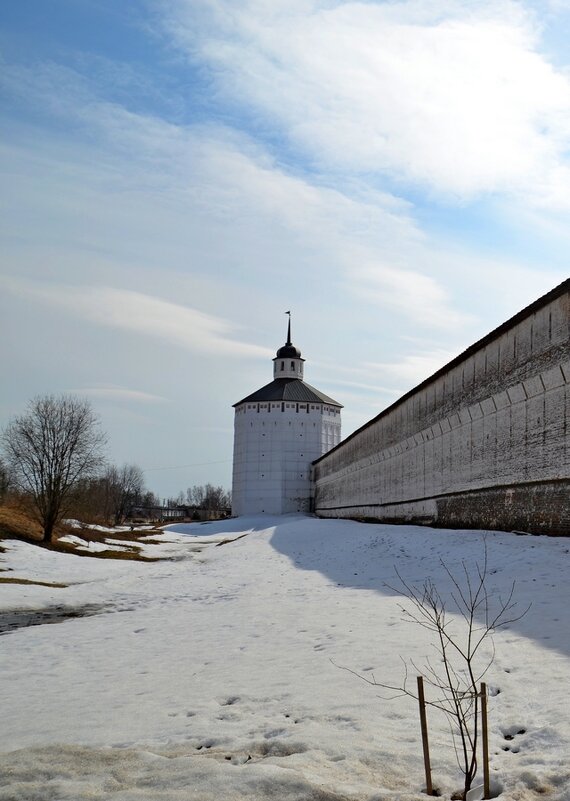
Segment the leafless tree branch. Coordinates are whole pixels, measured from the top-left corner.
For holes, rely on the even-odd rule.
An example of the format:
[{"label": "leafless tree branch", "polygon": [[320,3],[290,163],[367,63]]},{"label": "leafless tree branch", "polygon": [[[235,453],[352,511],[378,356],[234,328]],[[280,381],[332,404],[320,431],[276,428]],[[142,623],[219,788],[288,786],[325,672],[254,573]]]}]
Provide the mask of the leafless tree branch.
[{"label": "leafless tree branch", "polygon": [[[470,569],[464,561],[458,571],[453,571],[443,559],[440,564],[451,583],[450,612],[443,596],[432,579],[428,578],[419,586],[407,582],[396,569],[399,586],[386,585],[389,589],[405,598],[407,603],[400,605],[403,622],[413,623],[435,635],[433,646],[438,657],[438,665],[428,658],[423,666],[418,666],[414,660],[404,661],[404,679],[399,685],[392,685],[366,677],[347,667],[337,665],[367,683],[394,692],[390,699],[406,696],[417,699],[417,694],[408,688],[408,663],[432,690],[433,697],[424,699],[427,705],[444,713],[448,720],[457,759],[464,776],[464,797],[469,790],[477,772],[477,747],[479,736],[479,684],[492,665],[495,657],[494,632],[520,619],[529,609],[515,613],[516,603],[513,599],[515,587],[513,582],[505,599],[488,590],[489,566],[486,538],[482,560]],[[487,655],[483,653],[483,646],[488,646]],[[462,624],[458,631],[458,620]]]},{"label": "leafless tree branch", "polygon": [[26,414],[14,418],[3,432],[2,438],[11,474],[19,488],[31,495],[39,521],[43,527],[44,541],[51,542],[55,526],[66,512],[79,481],[96,473],[102,465],[102,450],[106,439],[88,401],[72,396],[51,396],[37,397],[30,402]]}]

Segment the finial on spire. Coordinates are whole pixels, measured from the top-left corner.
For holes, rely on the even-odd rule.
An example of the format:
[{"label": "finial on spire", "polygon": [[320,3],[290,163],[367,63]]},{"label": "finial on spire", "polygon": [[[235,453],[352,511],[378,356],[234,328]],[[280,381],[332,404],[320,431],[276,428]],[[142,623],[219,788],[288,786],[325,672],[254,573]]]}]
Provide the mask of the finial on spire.
[{"label": "finial on spire", "polygon": [[285,314],[288,315],[288,328],[286,345],[291,345],[291,311],[286,311]]}]

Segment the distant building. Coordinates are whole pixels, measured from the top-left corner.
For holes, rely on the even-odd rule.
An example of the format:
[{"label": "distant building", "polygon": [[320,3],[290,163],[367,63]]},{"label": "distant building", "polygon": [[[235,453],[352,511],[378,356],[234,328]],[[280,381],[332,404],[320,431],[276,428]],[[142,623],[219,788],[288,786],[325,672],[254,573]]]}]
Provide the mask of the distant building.
[{"label": "distant building", "polygon": [[311,485],[311,462],[341,442],[341,404],[303,381],[304,363],[300,350],[291,343],[291,322],[289,317],[286,343],[278,350],[273,362],[273,381],[235,404],[232,510],[234,515],[257,514],[261,513],[280,514],[310,511]]},{"label": "distant building", "polygon": [[156,505],[158,506],[134,506],[129,511],[127,517],[131,519],[160,520],[159,521],[174,519],[183,519],[186,515],[186,511],[185,507],[173,507]]}]

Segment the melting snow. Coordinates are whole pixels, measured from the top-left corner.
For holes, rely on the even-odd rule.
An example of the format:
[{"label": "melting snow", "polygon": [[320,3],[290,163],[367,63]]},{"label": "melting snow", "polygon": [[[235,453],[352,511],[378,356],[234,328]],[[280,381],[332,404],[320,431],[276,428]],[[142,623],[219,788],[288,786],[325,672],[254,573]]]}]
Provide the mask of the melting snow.
[{"label": "melting snow", "polygon": [[[66,588],[11,584],[0,585],[0,616],[63,609],[100,610],[56,625],[35,625],[10,631],[0,638],[0,750],[0,801],[110,799],[117,801],[276,799],[283,801],[369,801],[426,799],[417,707],[411,699],[384,700],[378,691],[332,663],[393,684],[402,680],[402,657],[420,662],[433,651],[427,631],[401,621],[400,599],[385,583],[395,584],[395,568],[410,583],[432,577],[444,593],[450,591],[438,560],[444,558],[453,570],[482,558],[484,533],[358,523],[288,516],[237,519],[218,523],[168,526],[161,545],[144,544],[144,555],[167,557],[152,563],[90,559],[48,551],[17,541],[5,541],[0,566],[15,578],[69,584]],[[495,636],[496,659],[488,675],[492,777],[503,801],[566,800],[570,799],[570,713],[569,540],[491,532],[487,536],[491,587],[506,594],[514,578],[521,608],[532,602],[528,615]],[[462,785],[445,722],[429,711],[434,784],[447,796]]]}]

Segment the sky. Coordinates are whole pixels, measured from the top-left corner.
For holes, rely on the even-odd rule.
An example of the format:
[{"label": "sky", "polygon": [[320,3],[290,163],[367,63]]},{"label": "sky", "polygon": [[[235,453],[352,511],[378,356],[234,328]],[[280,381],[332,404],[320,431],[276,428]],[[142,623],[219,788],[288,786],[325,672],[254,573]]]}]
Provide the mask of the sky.
[{"label": "sky", "polygon": [[234,403],[272,380],[272,357],[286,339],[287,311],[291,309],[293,340],[306,360],[304,379],[342,404],[345,437],[482,336],[569,276],[570,234],[570,1],[444,0],[379,1],[311,0],[23,0],[0,5],[1,178],[0,355],[1,362],[0,427],[37,395],[71,393],[89,398],[108,436],[109,460],[143,467],[148,488],[165,497],[206,482],[231,486]]}]

